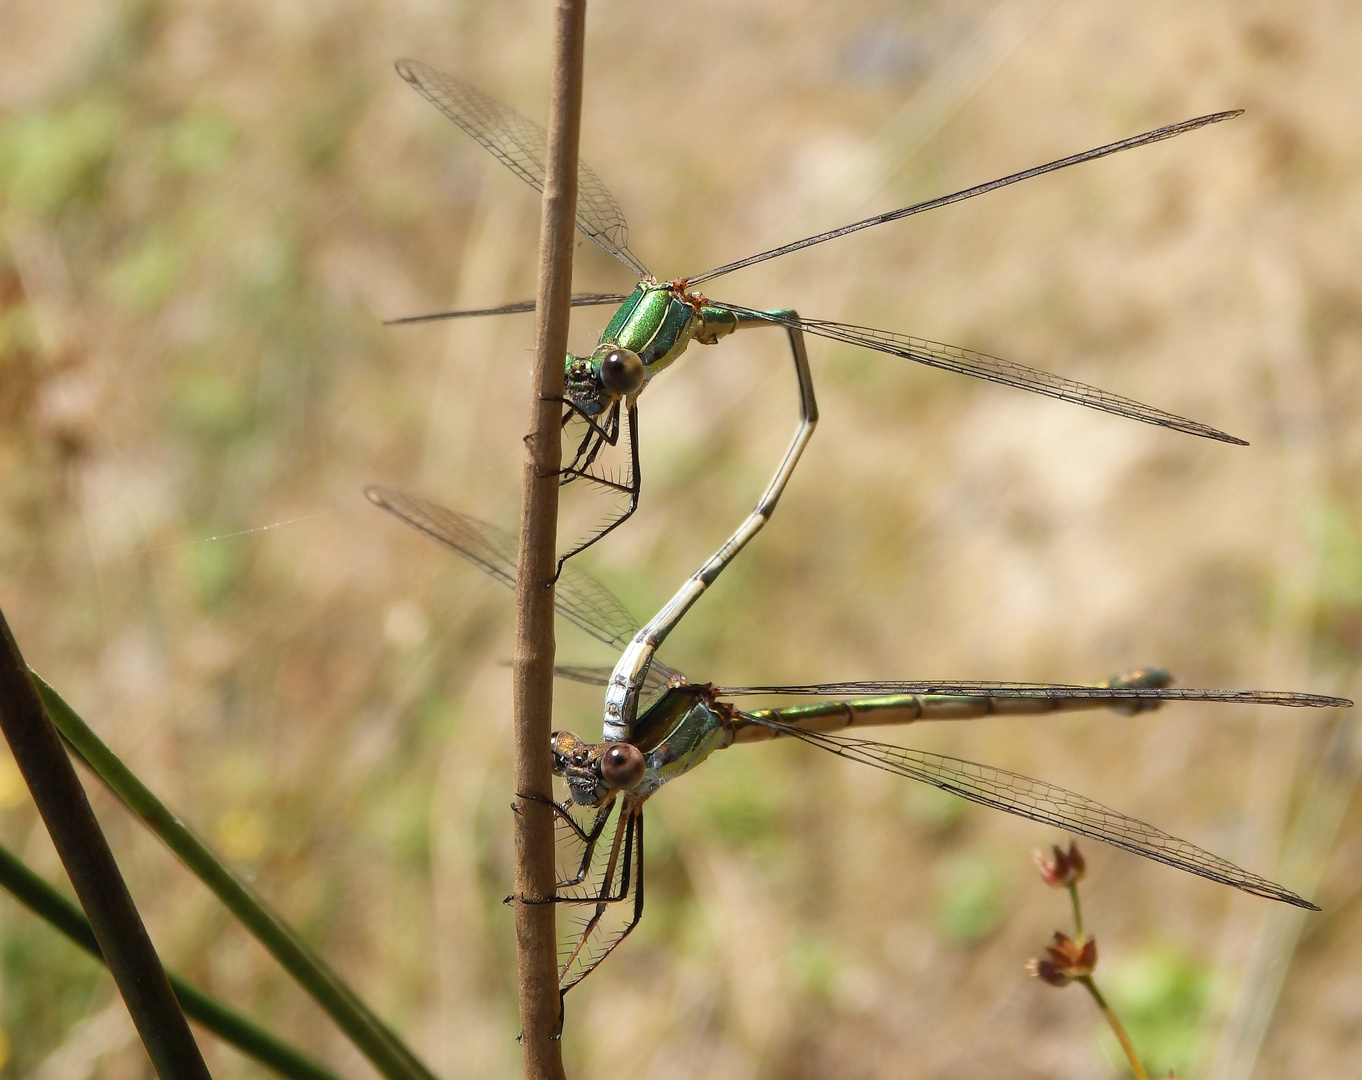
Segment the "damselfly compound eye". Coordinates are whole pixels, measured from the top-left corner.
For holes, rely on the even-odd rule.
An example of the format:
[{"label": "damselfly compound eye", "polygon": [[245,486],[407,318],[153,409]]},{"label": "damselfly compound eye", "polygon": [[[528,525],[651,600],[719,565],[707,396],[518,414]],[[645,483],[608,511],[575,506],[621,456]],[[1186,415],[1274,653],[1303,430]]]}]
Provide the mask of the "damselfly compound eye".
[{"label": "damselfly compound eye", "polygon": [[613,788],[632,791],[642,780],[646,770],[646,763],[640,749],[628,743],[619,743],[611,746],[603,755],[600,764],[601,774],[604,780]]},{"label": "damselfly compound eye", "polygon": [[602,383],[610,393],[620,396],[627,396],[636,392],[642,387],[645,376],[644,364],[638,354],[628,349],[617,347],[608,352],[600,361],[600,375]]}]

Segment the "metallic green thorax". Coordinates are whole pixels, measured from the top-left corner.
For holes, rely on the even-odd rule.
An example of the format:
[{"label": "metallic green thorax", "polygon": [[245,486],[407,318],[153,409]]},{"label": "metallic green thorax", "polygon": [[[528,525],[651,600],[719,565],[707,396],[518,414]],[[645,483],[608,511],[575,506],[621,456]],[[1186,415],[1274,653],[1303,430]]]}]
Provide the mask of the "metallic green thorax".
[{"label": "metallic green thorax", "polygon": [[613,396],[603,387],[600,377],[600,362],[612,349],[623,348],[636,353],[645,365],[645,384],[681,355],[692,340],[711,345],[737,328],[740,320],[734,312],[706,305],[702,298],[686,292],[676,284],[643,280],[625,299],[603,331],[591,357],[566,356],[565,368],[567,394],[586,415],[596,415],[613,404]]},{"label": "metallic green thorax", "polygon": [[[717,700],[712,686],[702,684],[673,686],[637,719],[627,749],[642,758],[641,778],[627,790],[641,800],[647,798],[666,783],[693,769],[716,751],[734,743],[736,710]],[[554,773],[567,781],[572,800],[579,805],[602,806],[617,793],[605,766],[609,755],[627,744],[608,741],[590,744],[569,732],[560,731],[553,734]]]},{"label": "metallic green thorax", "polygon": [[696,767],[715,751],[733,743],[733,710],[715,700],[709,686],[690,685],[669,689],[656,703],[638,718],[633,728],[631,740],[644,754],[648,771],[636,792],[645,798],[668,782]]}]

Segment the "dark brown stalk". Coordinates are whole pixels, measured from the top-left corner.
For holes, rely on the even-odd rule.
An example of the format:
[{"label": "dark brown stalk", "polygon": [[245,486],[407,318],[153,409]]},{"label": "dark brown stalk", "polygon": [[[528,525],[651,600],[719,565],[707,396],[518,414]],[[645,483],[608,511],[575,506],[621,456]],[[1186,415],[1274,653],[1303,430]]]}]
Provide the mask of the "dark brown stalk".
[{"label": "dark brown stalk", "polygon": [[209,1073],[67,753],[44,708],[4,616],[0,612],[0,726],[43,819],[106,962],[159,1077],[165,1080],[207,1080]]},{"label": "dark brown stalk", "polygon": [[552,579],[554,574],[561,451],[559,412],[563,389],[570,301],[582,88],[585,0],[554,0],[554,53],[548,133],[548,157],[542,207],[530,426],[523,477],[513,678],[516,808],[516,921],[519,1001],[525,1076],[530,1080],[560,1080],[564,1077],[559,1040],[561,1005],[558,991],[554,905],[524,901],[546,900],[555,893],[554,824],[546,799],[553,794],[549,745],[555,641]]}]

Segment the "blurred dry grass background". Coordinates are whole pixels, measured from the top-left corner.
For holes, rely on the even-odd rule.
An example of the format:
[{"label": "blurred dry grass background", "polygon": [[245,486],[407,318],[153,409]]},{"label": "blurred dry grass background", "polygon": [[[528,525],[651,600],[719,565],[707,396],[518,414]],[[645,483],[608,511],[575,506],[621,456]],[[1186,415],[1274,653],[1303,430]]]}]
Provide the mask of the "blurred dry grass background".
[{"label": "blurred dry grass background", "polygon": [[[395,482],[500,523],[515,522],[531,320],[384,330],[381,318],[532,295],[537,199],[393,75],[394,57],[419,55],[542,119],[548,44],[544,3],[3,0],[0,15],[0,600],[29,659],[163,796],[257,883],[445,1077],[507,1077],[518,1071],[509,913],[508,593],[366,504],[364,482]],[[740,682],[907,676],[1085,680],[1155,662],[1187,683],[1352,692],[1362,634],[1362,82],[1362,9],[1348,3],[769,2],[592,2],[582,151],[631,215],[632,245],[661,276],[695,271],[819,229],[1206,111],[1243,106],[1243,119],[716,281],[717,297],[902,330],[1052,369],[1214,424],[1250,440],[1247,450],[1210,444],[816,341],[810,345],[824,419],[775,521],[673,637],[665,656],[698,677]],[[1088,1004],[1026,979],[1022,962],[1068,914],[1030,869],[1030,850],[1057,836],[788,746],[724,754],[650,803],[649,910],[637,934],[568,1001],[567,1058],[573,1077],[1111,1076]],[[1257,1076],[1339,1076],[1362,1055],[1362,812],[1291,834],[1336,718],[1186,706],[1134,721],[1103,715],[921,729],[898,736],[1066,784],[1310,891],[1325,910],[1309,917],[1265,1035]],[[642,399],[645,491],[639,516],[584,561],[645,616],[748,510],[792,429],[795,396],[779,334],[694,349]],[[1088,916],[1104,950],[1101,973],[1155,1068],[1232,1076],[1249,956],[1276,932],[1265,903],[1092,845]],[[9,901],[0,899],[2,1077],[139,1077],[149,1072],[107,979]],[[205,891],[96,791],[96,802],[160,949],[170,963],[356,1078],[369,1070]],[[7,758],[0,762],[0,838],[56,882],[61,870]],[[562,687],[559,724],[589,735],[600,721],[597,695]],[[579,288],[627,289],[618,267],[581,245]],[[206,1040],[215,1076],[257,1075],[243,1060]],[[588,663],[611,659],[566,627],[559,655]],[[576,314],[572,344],[587,347],[607,314]]]}]

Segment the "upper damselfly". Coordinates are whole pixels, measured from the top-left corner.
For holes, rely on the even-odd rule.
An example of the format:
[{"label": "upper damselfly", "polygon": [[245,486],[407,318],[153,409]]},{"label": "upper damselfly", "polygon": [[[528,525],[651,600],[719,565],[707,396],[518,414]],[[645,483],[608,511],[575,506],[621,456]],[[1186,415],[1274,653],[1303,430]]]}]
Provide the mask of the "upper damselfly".
[{"label": "upper damselfly", "polygon": [[[581,479],[626,499],[619,512],[560,557],[557,568],[620,525],[637,509],[641,486],[636,399],[651,379],[678,358],[690,343],[712,344],[740,329],[777,326],[786,330],[794,358],[800,394],[800,425],[779,469],[749,522],[749,538],[769,517],[818,419],[803,337],[807,333],[1214,440],[1246,446],[1246,442],[1217,429],[1089,385],[972,350],[869,327],[801,317],[792,309],[761,310],[708,298],[696,288],[735,271],[869,228],[977,196],[1033,177],[1180,135],[1240,115],[1241,109],[1197,117],[804,238],[698,273],[666,280],[655,277],[628,246],[628,226],[616,200],[588,164],[579,163],[576,226],[637,277],[638,283],[629,293],[574,295],[572,306],[613,305],[617,308],[590,355],[565,357],[564,428],[576,417],[586,429],[560,476],[562,484]],[[520,178],[543,191],[548,138],[542,128],[461,79],[408,58],[395,65],[401,76]],[[443,312],[391,320],[406,323],[533,311],[534,300],[481,309]],[[628,429],[628,465],[618,478],[599,470],[598,459],[605,445],[617,445],[623,425]]]}]

